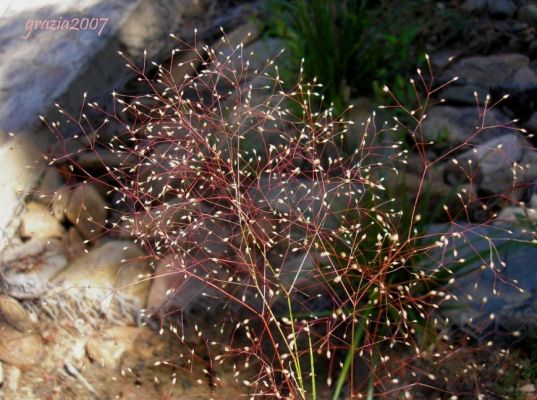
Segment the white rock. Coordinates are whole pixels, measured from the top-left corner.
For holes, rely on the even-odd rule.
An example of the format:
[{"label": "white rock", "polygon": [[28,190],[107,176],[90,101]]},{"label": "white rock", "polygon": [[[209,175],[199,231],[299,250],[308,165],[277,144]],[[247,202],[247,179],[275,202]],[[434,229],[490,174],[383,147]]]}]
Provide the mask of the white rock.
[{"label": "white rock", "polygon": [[0,295],[0,319],[8,323],[12,327],[23,333],[27,333],[34,329],[34,324],[30,317],[26,311],[18,301],[8,296],[4,295]]},{"label": "white rock", "polygon": [[7,370],[6,377],[7,389],[11,391],[12,392],[17,392],[19,385],[20,378],[22,374],[20,369],[16,367],[8,367]]},{"label": "white rock", "polygon": [[41,296],[48,288],[49,279],[67,266],[67,259],[63,253],[63,249],[59,240],[55,239],[43,239],[35,238],[19,245],[7,248],[1,255],[0,260],[0,266],[3,272],[4,285],[11,296],[24,298],[27,296],[37,295]]},{"label": "white rock", "polygon": [[21,368],[28,368],[38,363],[43,360],[44,352],[44,346],[41,337],[36,333],[23,333],[13,327],[5,322],[0,322],[0,360],[8,364]]},{"label": "white rock", "polygon": [[124,326],[119,326],[106,329],[98,334],[98,336],[90,338],[86,345],[86,352],[89,358],[101,366],[106,368],[115,369],[120,365],[121,359],[124,353],[133,350],[134,343],[139,335],[146,333],[147,328],[143,328]]},{"label": "white rock", "polygon": [[531,384],[526,384],[518,388],[519,391],[525,393],[532,393],[536,391],[535,385],[530,383]]},{"label": "white rock", "polygon": [[21,224],[19,230],[20,236],[23,238],[30,238],[34,237],[39,238],[60,238],[64,233],[64,228],[50,212],[47,207],[39,203],[31,202],[26,205],[26,210],[21,218]]},{"label": "white rock", "polygon": [[68,220],[73,223],[78,230],[85,239],[91,239],[97,237],[105,228],[105,223],[107,212],[105,208],[106,204],[99,192],[96,188],[89,184],[85,184],[71,193],[68,205],[65,213]]},{"label": "white rock", "polygon": [[89,297],[100,303],[103,310],[112,303],[116,292],[127,296],[136,300],[139,307],[144,308],[150,284],[148,277],[149,269],[147,260],[143,251],[131,242],[125,241],[110,241],[92,250],[70,263],[67,268],[53,278],[53,284],[58,285],[58,292],[67,291],[74,295],[80,290],[84,290]]}]

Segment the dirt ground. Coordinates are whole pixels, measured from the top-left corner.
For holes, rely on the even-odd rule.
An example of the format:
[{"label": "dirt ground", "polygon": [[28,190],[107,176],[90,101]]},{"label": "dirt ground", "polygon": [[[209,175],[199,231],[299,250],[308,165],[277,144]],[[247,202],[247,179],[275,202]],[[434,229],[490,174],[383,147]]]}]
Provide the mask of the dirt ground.
[{"label": "dirt ground", "polygon": [[0,399],[40,400],[89,399],[127,399],[131,400],[154,399],[231,399],[244,396],[245,388],[233,376],[232,367],[219,366],[219,376],[208,372],[208,363],[194,355],[173,332],[165,330],[160,334],[146,327],[124,326],[111,326],[105,320],[97,327],[86,326],[82,321],[72,321],[68,318],[57,321],[49,319],[39,322],[39,329],[43,339],[43,358],[35,365],[25,370],[3,364],[3,384],[0,393]]}]

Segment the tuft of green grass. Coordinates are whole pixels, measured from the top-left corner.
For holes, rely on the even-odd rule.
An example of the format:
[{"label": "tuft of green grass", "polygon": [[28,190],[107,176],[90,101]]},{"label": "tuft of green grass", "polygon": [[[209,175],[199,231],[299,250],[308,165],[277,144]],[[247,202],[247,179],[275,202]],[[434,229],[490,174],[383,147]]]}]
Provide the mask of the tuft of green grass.
[{"label": "tuft of green grass", "polygon": [[425,19],[417,20],[410,15],[418,13],[418,2],[413,1],[402,4],[389,4],[385,2],[338,0],[271,0],[268,5],[270,17],[267,25],[269,34],[285,39],[287,47],[291,54],[288,60],[290,69],[294,71],[300,60],[304,59],[303,72],[307,80],[316,79],[324,84],[324,95],[328,104],[333,103],[336,111],[342,111],[349,96],[372,95],[374,90],[373,83],[380,82],[380,87],[386,82],[393,82],[397,76],[405,75],[418,54],[415,50],[417,37],[426,29]]}]

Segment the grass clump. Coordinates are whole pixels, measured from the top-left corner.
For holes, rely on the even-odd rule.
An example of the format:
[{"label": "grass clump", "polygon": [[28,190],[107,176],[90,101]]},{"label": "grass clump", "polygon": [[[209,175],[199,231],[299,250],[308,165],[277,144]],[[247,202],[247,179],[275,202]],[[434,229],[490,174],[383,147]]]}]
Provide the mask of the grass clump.
[{"label": "grass clump", "polygon": [[[304,59],[304,77],[310,81],[315,78],[325,86],[321,91],[325,96],[326,107],[333,103],[336,110],[341,113],[352,97],[382,95],[381,89],[385,82],[391,82],[398,96],[406,94],[404,100],[412,98],[413,93],[406,93],[406,78],[410,73],[415,61],[423,58],[427,41],[432,36],[440,36],[435,47],[450,41],[456,36],[457,16],[448,10],[441,11],[429,2],[416,1],[400,2],[381,1],[295,0],[289,1],[273,0],[268,3],[269,20],[266,25],[268,34],[284,39],[288,50],[287,63],[280,66],[287,68],[284,78],[292,76],[297,65]],[[433,26],[432,20],[444,22]],[[430,17],[437,14],[441,14],[438,19]],[[445,29],[445,25],[449,25],[451,31]]]},{"label": "grass clump", "polygon": [[[177,83],[171,70],[156,64],[154,77],[147,77],[148,67],[125,59],[149,90],[145,95],[131,97],[115,94],[112,112],[93,102],[86,105],[123,126],[123,134],[104,142],[98,134],[105,124],[94,126],[85,117],[63,114],[79,130],[76,141],[93,136],[85,150],[107,152],[118,157],[114,166],[103,165],[97,174],[79,167],[76,154],[58,154],[50,163],[68,162],[75,180],[98,183],[108,195],[110,207],[106,234],[127,236],[143,247],[154,268],[151,279],[164,281],[168,288],[161,303],[150,306],[143,316],[147,321],[160,318],[177,336],[178,340],[193,347],[218,388],[218,367],[227,360],[233,364],[235,380],[243,385],[245,393],[255,397],[294,398],[328,398],[405,395],[425,381],[432,387],[436,378],[417,363],[444,328],[432,311],[447,298],[443,290],[452,267],[430,256],[434,249],[448,249],[450,231],[438,235],[436,242],[426,235],[420,205],[425,195],[420,188],[403,210],[399,198],[385,187],[385,173],[397,174],[408,158],[408,147],[397,138],[399,130],[406,130],[423,162],[423,181],[434,163],[426,161],[426,146],[419,130],[427,109],[433,102],[432,78],[421,75],[413,87],[423,93],[414,109],[399,108],[413,124],[403,125],[398,121],[377,128],[373,117],[366,127],[355,127],[336,111],[338,106],[323,108],[316,101],[328,86],[336,97],[344,80],[357,78],[326,69],[327,86],[301,77],[292,90],[285,87],[279,70],[272,60],[253,77],[241,46],[231,48],[225,59],[207,46],[200,49],[195,45],[183,51],[193,52],[200,67]],[[355,31],[369,45],[365,32],[372,20],[355,20],[366,8],[366,3],[313,2],[317,18],[329,18],[321,32],[337,40],[334,29],[334,18],[345,18],[335,25]],[[340,138],[353,128],[362,137],[359,146],[350,154],[343,150]],[[333,56],[346,62],[364,57],[359,46]],[[377,67],[377,60],[364,68],[363,80]],[[59,123],[49,126],[63,142]],[[425,258],[432,266],[427,269],[419,268]],[[372,138],[365,135],[373,127]]]}]

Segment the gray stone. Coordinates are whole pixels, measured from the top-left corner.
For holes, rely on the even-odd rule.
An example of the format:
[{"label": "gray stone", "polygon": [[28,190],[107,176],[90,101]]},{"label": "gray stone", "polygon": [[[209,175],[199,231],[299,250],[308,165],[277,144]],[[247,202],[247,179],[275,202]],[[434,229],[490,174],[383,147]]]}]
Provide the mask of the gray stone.
[{"label": "gray stone", "polygon": [[520,167],[518,169],[519,176],[517,178],[517,182],[524,180],[524,182],[535,179],[534,177],[537,177],[537,153],[533,147],[530,149],[526,149],[519,163]]},{"label": "gray stone", "polygon": [[[181,140],[177,134],[169,141],[161,142],[153,146],[151,155],[145,163],[141,166],[138,178],[139,188],[140,192],[139,195],[152,200],[163,200],[169,198],[169,193],[171,189],[180,185],[181,179],[176,172],[175,167],[178,162],[189,159],[192,155],[185,149],[194,148],[186,144],[185,139]],[[161,126],[156,126],[152,129],[155,133],[165,129],[170,124],[164,124]]]},{"label": "gray stone", "polygon": [[438,238],[442,234],[447,234],[447,245],[431,251],[426,270],[430,273],[450,269],[454,274],[448,274],[455,279],[447,288],[448,292],[455,297],[443,304],[440,313],[449,318],[452,323],[460,327],[471,327],[478,335],[499,327],[509,330],[519,330],[523,335],[530,332],[528,328],[537,326],[537,277],[535,261],[537,254],[537,245],[532,235],[509,225],[491,226],[463,225],[456,226],[436,225],[428,228],[430,238]]},{"label": "gray stone", "polygon": [[336,180],[323,182],[303,179],[296,179],[279,180],[275,178],[261,178],[259,184],[248,192],[258,208],[265,209],[270,212],[284,215],[286,219],[303,219],[326,229],[335,229],[339,227],[342,217],[357,209],[360,199],[364,194],[364,187],[355,183],[348,183]]},{"label": "gray stone", "polygon": [[[1,54],[8,56],[12,62],[2,64],[1,75],[10,78],[3,81],[2,93],[7,93],[0,112],[3,130],[15,131],[45,112],[57,98],[75,100],[68,106],[73,107],[82,100],[82,93],[91,90],[90,96],[107,93],[123,79],[132,76],[124,67],[125,61],[117,55],[118,49],[137,63],[142,61],[145,49],[150,59],[158,59],[171,50],[175,42],[168,37],[171,31],[182,37],[192,37],[195,25],[203,25],[201,21],[211,21],[208,26],[214,30],[214,15],[208,10],[206,1],[175,0],[171,1],[121,0],[108,1],[88,0],[83,3],[72,1],[44,0],[37,8],[35,3],[19,3],[12,1],[3,10],[3,22],[0,29],[5,39],[0,45]],[[72,17],[107,17],[108,21],[100,33],[96,30],[81,30],[77,31],[59,30],[24,29],[27,19],[50,19],[57,16]]]},{"label": "gray stone", "polygon": [[[461,88],[465,96],[462,100],[462,94],[458,94],[458,101],[464,100],[465,103],[471,104],[475,104],[475,99],[472,92],[476,91],[480,94],[487,93],[496,88],[508,88],[528,84],[535,80],[535,74],[531,74],[532,71],[526,71],[518,75],[519,70],[526,69],[529,67],[529,58],[521,54],[498,54],[500,55],[480,56],[475,56],[462,59],[449,66],[444,72],[439,75],[439,81],[446,82],[456,77],[460,78],[440,93],[441,97],[454,96],[449,91],[447,96],[443,93],[447,90],[455,91]],[[479,99],[481,103],[485,100],[482,94]]]},{"label": "gray stone", "polygon": [[533,113],[529,120],[524,124],[524,127],[529,130],[535,132],[533,133],[537,133],[537,112],[535,113]]},{"label": "gray stone", "polygon": [[212,46],[215,52],[219,53],[220,51],[225,55],[229,55],[231,51],[242,43],[243,47],[247,47],[259,37],[261,25],[250,20],[247,21],[247,22],[239,26],[228,33]]},{"label": "gray stone", "polygon": [[487,6],[487,0],[466,0],[463,6],[463,9],[469,12],[475,13],[479,13],[484,12]]},{"label": "gray stone", "polygon": [[[228,42],[218,42],[219,52],[219,59],[223,60],[235,53],[231,59],[235,59],[235,68],[245,68],[242,73],[240,85],[248,85],[253,78],[255,78],[252,83],[255,88],[273,84],[270,80],[256,76],[262,75],[262,71],[266,68],[270,72],[269,65],[270,61],[277,59],[286,46],[285,41],[278,38],[262,38],[254,41],[250,40],[246,41],[243,48],[230,47]],[[238,77],[230,71],[223,71],[230,80],[237,80]],[[239,29],[240,33],[236,37],[235,42],[240,37],[247,38],[246,34],[246,30]],[[236,88],[230,87],[234,90]]]},{"label": "gray stone", "polygon": [[[488,89],[482,86],[473,84],[468,84],[463,86],[451,85],[447,87],[441,91],[441,97],[447,101],[451,103],[458,103],[471,105],[475,105],[477,102],[482,103],[483,100],[488,93]],[[478,98],[476,100],[475,94],[477,93]]]},{"label": "gray stone", "polygon": [[100,147],[92,150],[81,153],[76,157],[76,164],[90,173],[100,171],[104,171],[107,167],[111,168],[118,167],[122,160],[122,154],[119,152],[114,152],[109,149],[101,148]]},{"label": "gray stone", "polygon": [[[529,45],[528,50],[528,54],[529,56],[533,61],[536,57],[537,59],[537,40],[533,40]],[[535,72],[533,68],[532,71],[534,71]]]},{"label": "gray stone", "polygon": [[430,109],[422,126],[423,134],[426,140],[437,142],[437,146],[444,147],[459,145],[465,143],[478,144],[503,135],[512,132],[510,129],[500,126],[507,123],[509,119],[496,109],[488,109],[484,121],[485,126],[498,126],[493,128],[480,131],[475,126],[480,126],[483,118],[475,107],[465,107],[437,106]]},{"label": "gray stone", "polygon": [[259,71],[266,66],[268,66],[269,62],[277,57],[286,46],[285,41],[275,38],[267,38],[269,39],[257,40],[245,47],[244,53],[249,63],[249,71]]},{"label": "gray stone", "polygon": [[375,107],[370,98],[361,97],[352,101],[353,108],[347,112],[344,118],[352,123],[345,134],[344,138],[347,151],[351,153],[361,146],[364,138],[364,134],[367,133],[366,139],[362,144],[367,148],[374,145],[376,130],[375,123],[377,119],[373,117],[373,112]]},{"label": "gray stone", "polygon": [[519,37],[514,37],[510,39],[508,44],[510,51],[520,53],[524,53],[527,48],[527,41],[523,39],[525,38]]},{"label": "gray stone", "polygon": [[537,72],[537,60],[534,60],[530,62],[530,67],[536,74]]},{"label": "gray stone", "polygon": [[[276,113],[275,109],[285,109],[288,103],[284,97],[278,94],[272,94],[270,89],[258,89],[253,91],[249,102],[239,102],[239,92],[234,93],[226,104],[228,114],[226,118],[231,134],[222,130],[216,138],[219,148],[222,152],[224,159],[228,157],[232,151],[237,148],[237,132],[241,134],[240,148],[258,152],[264,162],[270,158],[266,151],[271,145],[276,147],[285,145],[292,136],[291,128],[282,120],[277,117],[273,121],[268,116]],[[251,83],[260,86],[271,84],[262,78]],[[242,92],[241,97],[245,97],[247,92]],[[257,111],[253,114],[252,109]]]},{"label": "gray stone", "polygon": [[288,290],[292,287],[300,291],[312,294],[316,287],[320,286],[322,281],[318,278],[319,272],[316,267],[321,261],[321,257],[319,253],[315,252],[300,252],[291,255],[288,257],[278,270],[278,278],[282,285]]},{"label": "gray stone", "polygon": [[508,0],[488,0],[488,10],[490,14],[505,17],[510,17],[514,14],[517,9],[516,5],[512,1]]},{"label": "gray stone", "polygon": [[67,207],[68,207],[71,195],[71,189],[67,186],[64,185],[57,190],[53,195],[50,204],[50,210],[53,216],[60,222],[64,221],[66,213]]},{"label": "gray stone", "polygon": [[201,63],[204,53],[203,49],[205,45],[203,42],[199,42],[195,48],[180,49],[174,53],[172,59],[165,65],[165,69],[170,72],[170,78],[174,85],[179,86],[185,81],[185,77],[193,75]]},{"label": "gray stone", "polygon": [[[221,316],[222,309],[229,307],[225,295],[215,287],[207,283],[214,279],[221,283],[227,281],[230,276],[229,272],[211,260],[203,259],[196,259],[187,256],[181,259],[171,256],[161,260],[151,280],[152,284],[149,294],[146,309],[153,314],[160,314],[170,312],[181,312],[186,324],[187,333],[183,329],[183,335],[189,333],[196,336],[192,322],[194,318],[202,329],[212,326]],[[199,275],[202,271],[206,271],[210,275],[201,279]],[[205,318],[198,318],[201,314]]]},{"label": "gray stone", "polygon": [[55,193],[63,186],[64,182],[63,178],[58,170],[53,167],[49,167],[51,168],[47,168],[34,194],[35,199],[45,205],[49,205],[53,198]]},{"label": "gray stone", "polygon": [[518,20],[525,22],[526,22],[532,25],[537,26],[537,5],[533,4],[528,4],[526,5],[521,7],[518,11]]},{"label": "gray stone", "polygon": [[466,0],[463,6],[463,8],[465,11],[478,14],[487,11],[491,14],[503,17],[511,17],[515,12],[517,8],[513,2],[509,0]]},{"label": "gray stone", "polygon": [[527,224],[528,222],[533,223],[537,223],[537,210],[532,208],[528,208],[508,206],[501,210],[497,218],[497,222],[502,222],[514,224],[521,221],[525,222]]},{"label": "gray stone", "polygon": [[462,55],[462,51],[458,49],[446,49],[444,50],[440,50],[437,52],[433,53],[430,57],[431,64],[434,70],[437,71],[445,68],[456,59]]},{"label": "gray stone", "polygon": [[537,74],[532,70],[528,67],[524,67],[515,72],[512,79],[512,85],[520,87],[525,87],[537,84]]},{"label": "gray stone", "polygon": [[514,189],[516,184],[524,182],[530,182],[536,179],[535,168],[531,168],[533,161],[531,157],[526,157],[526,153],[534,153],[530,144],[520,135],[516,133],[511,133],[483,143],[457,157],[455,162],[449,164],[445,171],[446,179],[451,182],[458,182],[470,179],[480,190],[494,194],[510,194]]},{"label": "gray stone", "polygon": [[71,226],[68,230],[66,234],[62,237],[62,241],[65,253],[69,261],[71,261],[79,256],[83,254],[86,249],[86,244],[84,243],[84,239],[75,227]]}]

